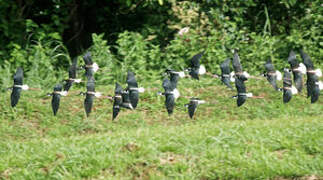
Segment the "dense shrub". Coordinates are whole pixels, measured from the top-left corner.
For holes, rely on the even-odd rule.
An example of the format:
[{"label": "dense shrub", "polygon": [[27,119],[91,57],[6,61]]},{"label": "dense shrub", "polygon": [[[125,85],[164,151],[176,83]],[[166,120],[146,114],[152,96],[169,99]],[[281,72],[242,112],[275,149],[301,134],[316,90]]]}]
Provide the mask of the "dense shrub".
[{"label": "dense shrub", "polygon": [[[95,75],[99,82],[124,81],[127,70],[131,69],[143,78],[157,78],[165,68],[172,68],[178,70],[183,70],[188,66],[189,60],[194,54],[205,51],[202,61],[210,72],[214,73],[219,72],[219,63],[228,57],[232,57],[232,49],[239,49],[240,56],[244,68],[255,74],[262,72],[263,64],[266,59],[271,57],[278,69],[282,69],[288,65],[286,61],[289,50],[303,48],[308,52],[316,66],[322,68],[323,49],[322,47],[323,11],[320,0],[311,1],[281,0],[276,2],[256,0],[238,1],[216,1],[205,0],[197,2],[193,1],[152,1],[148,0],[138,3],[128,0],[126,1],[116,1],[118,9],[103,8],[97,11],[100,33],[92,34],[93,45],[88,50],[92,52],[93,60],[99,64],[101,71]],[[0,66],[2,75],[1,84],[8,84],[7,80],[19,65],[25,68],[27,78],[39,85],[41,79],[53,79],[47,82],[57,81],[68,75],[60,73],[67,70],[70,60],[62,38],[63,30],[69,25],[64,24],[63,18],[68,16],[67,10],[63,5],[69,2],[52,1],[55,5],[55,9],[38,9],[41,13],[37,15],[37,19],[27,19],[21,14],[17,17],[9,17],[19,22],[14,26],[8,21],[4,21],[6,15],[0,13],[2,25],[0,29],[5,33],[0,35],[1,41],[0,57],[2,62]],[[21,5],[9,6],[11,2],[0,1],[3,5],[0,9],[12,16],[13,10],[19,10]],[[39,24],[39,18],[51,16],[50,22]],[[189,26],[189,31],[183,35],[178,34],[178,30]],[[79,64],[83,64],[82,56],[78,56]],[[37,6],[32,0],[27,5]],[[114,13],[111,17],[103,13]],[[81,4],[89,7],[95,4]]]}]

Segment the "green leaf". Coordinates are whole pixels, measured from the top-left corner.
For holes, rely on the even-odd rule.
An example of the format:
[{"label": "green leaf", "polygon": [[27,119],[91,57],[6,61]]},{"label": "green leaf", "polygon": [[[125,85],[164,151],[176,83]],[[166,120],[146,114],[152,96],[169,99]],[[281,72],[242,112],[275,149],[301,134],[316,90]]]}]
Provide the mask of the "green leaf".
[{"label": "green leaf", "polygon": [[163,3],[163,0],[158,0],[159,3],[162,7]]}]

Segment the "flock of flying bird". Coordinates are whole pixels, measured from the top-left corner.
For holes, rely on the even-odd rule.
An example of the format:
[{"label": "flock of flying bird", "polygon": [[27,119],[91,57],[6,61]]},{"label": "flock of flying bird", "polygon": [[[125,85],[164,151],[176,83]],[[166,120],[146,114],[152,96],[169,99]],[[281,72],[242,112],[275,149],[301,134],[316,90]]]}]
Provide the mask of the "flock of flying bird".
[{"label": "flock of flying bird", "polygon": [[[311,97],[311,103],[315,103],[319,99],[320,92],[323,88],[323,83],[317,79],[323,75],[320,69],[315,69],[310,57],[302,50],[299,51],[304,63],[297,62],[295,51],[291,51],[288,58],[288,62],[291,66],[291,70],[285,68],[283,78],[281,73],[275,69],[270,58],[264,65],[266,71],[263,74],[275,90],[279,91],[283,91],[283,102],[286,103],[290,101],[293,95],[302,91],[303,85],[303,74],[307,74],[307,79],[306,83],[307,91],[307,97]],[[81,94],[85,95],[84,106],[87,117],[90,115],[93,104],[94,97],[102,97],[101,93],[95,91],[95,86],[94,73],[98,71],[99,66],[92,61],[91,55],[88,51],[83,57],[85,65],[81,67],[77,67],[77,58],[73,59],[72,64],[69,69],[69,78],[63,81],[63,85],[59,84],[55,85],[53,92],[47,95],[52,96],[51,106],[55,116],[59,108],[61,96],[66,96],[73,83],[79,83],[83,81],[76,78],[78,69],[85,69],[85,75],[87,78],[87,83],[86,85],[87,91]],[[185,77],[185,71],[194,79],[199,80],[199,75],[205,74],[206,70],[204,66],[200,64],[200,60],[204,53],[204,51],[192,57],[190,61],[190,67],[184,71],[175,71],[171,69],[167,69],[164,74],[170,77],[163,79],[162,86],[165,92],[158,92],[159,95],[165,96],[165,106],[169,115],[173,113],[176,99],[181,95],[177,89],[177,83],[179,79]],[[231,82],[235,83],[237,94],[234,98],[237,98],[237,106],[243,105],[248,97],[253,97],[252,93],[247,93],[245,83],[248,78],[252,78],[247,72],[243,70],[237,50],[235,49],[233,59],[228,58],[220,64],[221,75],[212,75],[213,77],[220,78],[224,85],[233,90]],[[127,86],[124,90],[119,83],[115,83],[115,95],[111,98],[113,101],[113,112],[112,119],[116,118],[121,108],[132,109],[136,109],[139,99],[139,93],[144,92],[144,88],[138,86],[135,75],[132,71],[128,71],[127,78]],[[14,82],[11,95],[11,106],[15,107],[19,100],[21,91],[29,89],[28,85],[23,84],[23,68],[18,68],[13,78]],[[192,119],[198,105],[206,102],[196,97],[191,97],[189,103],[185,105],[188,109],[189,115]],[[283,88],[278,87],[276,81],[283,79]],[[231,72],[230,66],[231,60],[234,72]],[[295,87],[291,84],[294,80]],[[291,74],[293,74],[293,81]]]}]

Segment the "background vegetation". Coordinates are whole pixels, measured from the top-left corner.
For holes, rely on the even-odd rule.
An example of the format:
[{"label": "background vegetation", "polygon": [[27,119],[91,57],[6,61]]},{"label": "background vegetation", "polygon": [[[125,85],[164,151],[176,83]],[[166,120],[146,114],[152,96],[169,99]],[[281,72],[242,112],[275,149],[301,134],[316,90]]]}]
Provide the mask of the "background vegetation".
[{"label": "background vegetation", "polygon": [[[303,47],[310,55],[317,67],[322,67],[323,49],[322,50],[323,9],[320,0],[306,0],[302,1],[292,0],[266,1],[259,0],[233,1],[203,0],[199,1],[153,0],[84,1],[70,0],[49,0],[40,2],[33,0],[21,1],[23,0],[10,1],[0,0],[0,40],[0,58],[2,62],[0,66],[2,75],[1,84],[7,85],[6,77],[15,70],[17,66],[23,66],[29,79],[36,78],[47,79],[51,77],[61,78],[61,71],[66,71],[71,58],[79,56],[79,63],[83,63],[80,57],[89,47],[96,61],[109,72],[113,72],[113,77],[104,80],[111,81],[119,78],[116,72],[124,72],[128,69],[134,69],[139,73],[151,78],[167,67],[172,67],[176,69],[183,69],[192,55],[206,49],[206,53],[201,62],[207,66],[207,70],[214,73],[219,71],[218,63],[231,56],[231,50],[238,47],[244,68],[253,73],[259,73],[262,69],[263,62],[270,56],[278,68],[281,69],[287,66],[286,59],[290,50]],[[190,27],[189,32],[182,36],[177,32],[185,27]],[[43,82],[34,79],[38,84]]]}]

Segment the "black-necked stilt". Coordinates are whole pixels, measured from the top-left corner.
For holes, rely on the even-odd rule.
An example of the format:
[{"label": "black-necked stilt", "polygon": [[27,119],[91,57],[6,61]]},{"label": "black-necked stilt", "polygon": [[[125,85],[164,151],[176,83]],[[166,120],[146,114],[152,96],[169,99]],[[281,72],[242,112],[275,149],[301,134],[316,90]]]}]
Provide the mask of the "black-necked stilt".
[{"label": "black-necked stilt", "polygon": [[164,89],[164,93],[160,93],[160,95],[164,95],[165,97],[165,106],[167,110],[168,114],[169,115],[170,115],[174,112],[173,111],[175,104],[175,98],[176,100],[175,96],[176,96],[174,92],[174,87],[170,80],[167,78],[166,77],[163,81],[162,85]]},{"label": "black-necked stilt", "polygon": [[292,49],[289,54],[288,61],[289,65],[290,64],[292,72],[293,72],[293,78],[295,85],[296,89],[297,87],[298,92],[301,92],[303,87],[303,78],[302,74],[305,74],[306,72],[306,68],[304,64],[303,63],[299,63],[297,60],[295,52]]},{"label": "black-necked stilt", "polygon": [[19,101],[20,97],[20,94],[22,90],[28,90],[29,88],[29,86],[23,84],[23,69],[19,67],[20,68],[17,68],[16,72],[13,78],[14,80],[14,84],[12,89],[11,98],[11,106],[14,107],[16,106]]},{"label": "black-necked stilt", "polygon": [[307,83],[306,81],[307,89],[307,97],[311,97],[311,103],[315,103],[318,99],[320,94],[320,89],[323,89],[322,84],[323,86],[323,82],[319,82],[318,77],[322,77],[322,73],[320,69],[315,69],[313,64],[308,54],[307,54],[301,49],[300,51],[303,62],[305,64],[307,71]]},{"label": "black-necked stilt", "polygon": [[198,105],[200,104],[204,104],[205,102],[204,100],[200,100],[199,98],[192,97],[194,98],[191,98],[189,104],[184,105],[188,108],[189,117],[192,119],[196,110]]},{"label": "black-necked stilt", "polygon": [[275,90],[279,90],[278,85],[277,87],[277,82],[275,81],[280,80],[278,81],[282,80],[282,75],[277,69],[276,71],[272,62],[271,58],[269,58],[264,65],[266,71],[265,71],[264,75]]}]

